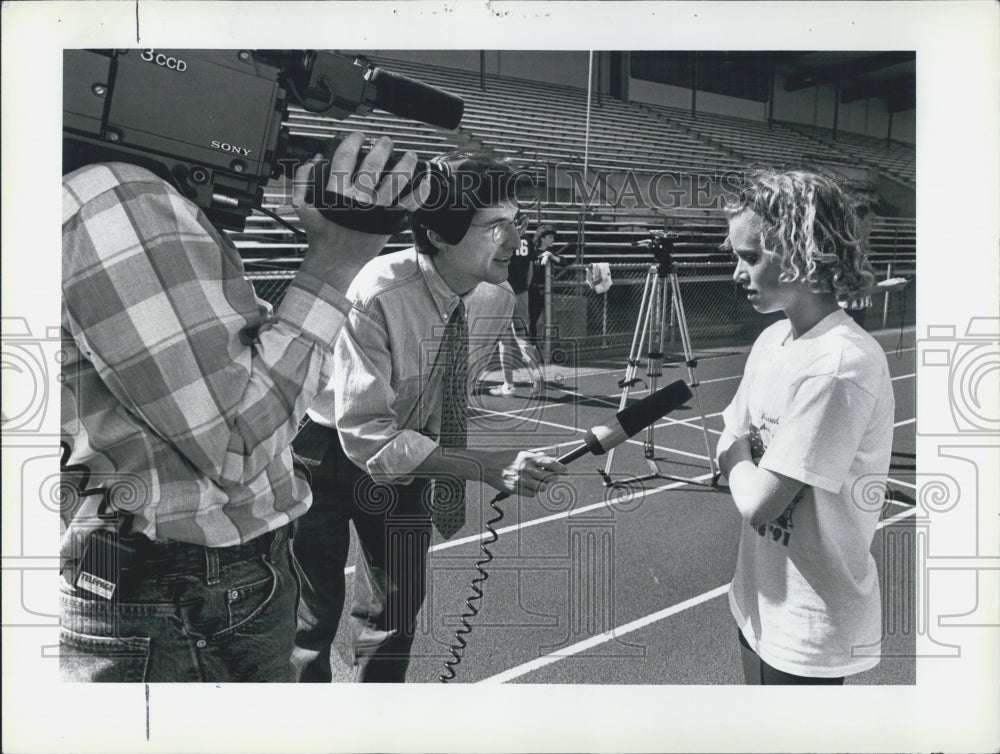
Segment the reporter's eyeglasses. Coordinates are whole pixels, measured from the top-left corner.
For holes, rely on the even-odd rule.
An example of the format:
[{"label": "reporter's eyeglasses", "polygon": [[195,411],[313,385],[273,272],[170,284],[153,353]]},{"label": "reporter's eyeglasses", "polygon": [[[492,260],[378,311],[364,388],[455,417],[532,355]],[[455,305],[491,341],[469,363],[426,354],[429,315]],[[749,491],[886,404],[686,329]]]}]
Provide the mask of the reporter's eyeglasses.
[{"label": "reporter's eyeglasses", "polygon": [[497,244],[501,244],[509,227],[514,229],[519,238],[523,235],[527,228],[529,219],[526,214],[518,212],[512,219],[504,218],[489,224],[484,225],[482,224],[470,223],[471,226],[490,229],[493,242]]}]

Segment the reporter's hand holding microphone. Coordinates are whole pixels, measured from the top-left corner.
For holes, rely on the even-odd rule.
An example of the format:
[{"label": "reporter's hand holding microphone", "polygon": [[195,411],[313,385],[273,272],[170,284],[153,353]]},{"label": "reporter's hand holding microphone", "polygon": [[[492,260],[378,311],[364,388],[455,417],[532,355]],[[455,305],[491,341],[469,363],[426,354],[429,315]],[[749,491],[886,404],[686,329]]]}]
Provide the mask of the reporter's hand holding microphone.
[{"label": "reporter's hand holding microphone", "polygon": [[484,451],[484,482],[500,492],[502,496],[517,495],[531,497],[542,493],[561,475],[567,473],[568,468],[553,457],[540,452],[526,451],[501,450],[501,451]]},{"label": "reporter's hand holding microphone", "polygon": [[502,500],[511,494],[534,495],[544,491],[559,475],[567,472],[567,464],[587,454],[600,456],[605,454],[687,402],[693,395],[688,385],[682,380],[677,380],[618,412],[604,423],[590,428],[578,446],[556,458],[539,453],[521,451],[507,467],[502,470],[499,483],[487,477],[486,482],[500,491],[495,500]]}]

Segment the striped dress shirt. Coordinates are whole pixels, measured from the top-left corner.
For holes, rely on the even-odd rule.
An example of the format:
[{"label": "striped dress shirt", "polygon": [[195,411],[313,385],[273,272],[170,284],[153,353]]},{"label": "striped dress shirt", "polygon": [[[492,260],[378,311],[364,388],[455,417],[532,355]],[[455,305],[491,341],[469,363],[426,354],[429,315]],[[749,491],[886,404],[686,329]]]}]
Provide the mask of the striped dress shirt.
[{"label": "striped dress shirt", "polygon": [[[460,299],[438,272],[432,258],[412,248],[372,259],[353,280],[347,295],[353,304],[335,347],[334,380],[318,394],[308,413],[315,422],[338,429],[345,455],[379,482],[409,484],[415,470],[437,446],[441,425],[444,372],[440,352],[447,325]],[[469,339],[469,386],[484,371],[503,332],[510,327],[515,298],[507,282],[499,285],[483,282],[460,298],[465,307]]]},{"label": "striped dress shirt", "polygon": [[[290,443],[311,400],[332,375],[332,344],[349,307],[344,296],[319,279],[299,272],[274,312],[254,295],[235,246],[212,226],[201,211],[162,180],[140,167],[117,163],[85,166],[63,180],[62,369],[63,495],[63,562],[74,559],[82,534],[98,525],[99,507],[133,513],[133,529],[155,540],[167,539],[218,547],[245,543],[302,515],[312,501],[306,479],[294,468]],[[83,494],[100,488],[105,494]]]}]

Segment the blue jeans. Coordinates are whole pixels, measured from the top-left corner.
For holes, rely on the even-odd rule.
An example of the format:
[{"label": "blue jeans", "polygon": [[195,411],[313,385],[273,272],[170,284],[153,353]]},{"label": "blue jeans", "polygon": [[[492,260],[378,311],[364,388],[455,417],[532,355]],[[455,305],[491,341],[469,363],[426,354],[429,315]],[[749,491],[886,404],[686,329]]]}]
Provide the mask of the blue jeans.
[{"label": "blue jeans", "polygon": [[[95,597],[63,580],[61,604],[60,668],[65,681],[146,682],[289,682],[295,680],[290,660],[293,644],[298,585],[290,560],[288,526],[263,537],[256,548],[261,551],[235,563],[220,560],[219,549],[186,545],[187,565],[182,568],[165,561],[154,573],[143,572],[120,586],[112,600]],[[204,568],[190,567],[203,556]]]},{"label": "blue jeans", "polygon": [[344,570],[350,542],[349,521],[353,521],[360,545],[349,615],[356,682],[404,682],[419,611],[426,596],[426,559],[431,537],[431,520],[419,501],[426,481],[416,481],[409,485],[377,485],[344,455],[334,430],[311,423],[302,428],[294,444],[296,454],[310,466],[313,506],[297,523],[293,555],[302,585],[293,659],[298,680],[305,682],[330,682],[330,654],[345,600]]}]

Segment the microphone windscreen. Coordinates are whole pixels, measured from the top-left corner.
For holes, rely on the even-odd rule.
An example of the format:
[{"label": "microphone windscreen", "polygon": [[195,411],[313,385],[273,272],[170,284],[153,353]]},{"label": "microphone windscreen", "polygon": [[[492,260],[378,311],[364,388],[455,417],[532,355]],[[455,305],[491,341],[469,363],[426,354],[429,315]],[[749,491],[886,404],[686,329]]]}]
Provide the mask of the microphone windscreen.
[{"label": "microphone windscreen", "polygon": [[616,414],[616,418],[624,431],[630,437],[657,421],[671,411],[682,405],[692,397],[691,390],[683,380],[678,380],[656,391],[637,403],[624,409]]},{"label": "microphone windscreen", "polygon": [[464,101],[458,97],[438,88],[380,68],[375,67],[370,77],[370,83],[376,87],[375,106],[397,115],[448,129],[456,129],[460,123],[464,110]]}]

